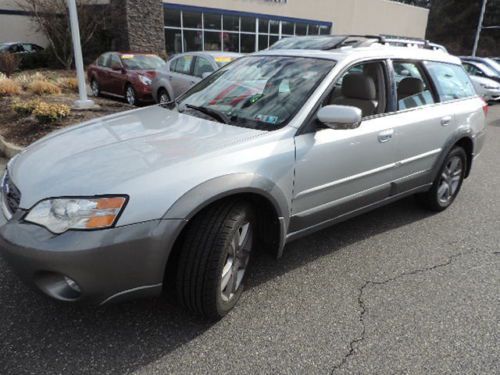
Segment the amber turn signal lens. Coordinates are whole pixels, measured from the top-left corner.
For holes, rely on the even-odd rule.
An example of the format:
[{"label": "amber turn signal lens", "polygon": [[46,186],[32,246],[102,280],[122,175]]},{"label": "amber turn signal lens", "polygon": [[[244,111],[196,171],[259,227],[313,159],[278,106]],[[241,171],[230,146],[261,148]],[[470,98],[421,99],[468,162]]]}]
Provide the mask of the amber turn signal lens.
[{"label": "amber turn signal lens", "polygon": [[105,216],[95,216],[89,219],[86,224],[86,227],[90,229],[103,228],[111,226],[116,218],[116,215],[109,215]]},{"label": "amber turn signal lens", "polygon": [[124,204],[126,199],[122,197],[116,197],[112,198],[102,198],[98,200],[96,209],[120,209],[122,208]]}]

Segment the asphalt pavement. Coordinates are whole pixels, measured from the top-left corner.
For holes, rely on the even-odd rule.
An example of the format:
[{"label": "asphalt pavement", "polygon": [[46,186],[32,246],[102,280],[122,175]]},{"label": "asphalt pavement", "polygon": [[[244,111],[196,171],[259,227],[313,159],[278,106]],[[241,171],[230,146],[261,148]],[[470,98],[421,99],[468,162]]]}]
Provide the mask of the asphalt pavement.
[{"label": "asphalt pavement", "polygon": [[487,143],[454,205],[443,213],[433,214],[421,209],[411,197],[289,244],[282,259],[277,261],[264,254],[256,256],[248,276],[247,288],[235,310],[218,323],[210,324],[188,315],[171,302],[159,298],[97,308],[60,304],[28,289],[0,258],[0,374],[318,374],[500,374],[500,287],[500,105],[491,108]]}]

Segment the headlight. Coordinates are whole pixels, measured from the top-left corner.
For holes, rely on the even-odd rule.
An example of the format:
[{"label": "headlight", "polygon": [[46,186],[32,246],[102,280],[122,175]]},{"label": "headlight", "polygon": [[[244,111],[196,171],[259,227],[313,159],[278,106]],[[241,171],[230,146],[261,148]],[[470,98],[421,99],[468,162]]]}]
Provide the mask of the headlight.
[{"label": "headlight", "polygon": [[150,86],[152,82],[152,80],[148,77],[142,75],[138,75],[139,80],[145,85],[148,86]]},{"label": "headlight", "polygon": [[492,86],[494,85],[484,84],[480,84],[484,89],[493,90],[500,90],[500,85]]},{"label": "headlight", "polygon": [[40,225],[57,234],[60,234],[70,229],[87,230],[109,228],[115,224],[127,201],[126,197],[120,196],[118,197],[84,198],[65,198],[49,199],[42,201],[30,210],[24,219],[25,221]]}]

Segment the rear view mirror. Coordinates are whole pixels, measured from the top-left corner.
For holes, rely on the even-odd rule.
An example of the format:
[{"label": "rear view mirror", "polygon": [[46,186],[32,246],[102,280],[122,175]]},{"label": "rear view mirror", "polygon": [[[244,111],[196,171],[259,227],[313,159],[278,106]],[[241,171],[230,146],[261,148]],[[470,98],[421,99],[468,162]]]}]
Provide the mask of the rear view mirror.
[{"label": "rear view mirror", "polygon": [[354,129],[360,126],[362,117],[362,112],[359,108],[350,106],[334,105],[328,105],[318,110],[317,117],[320,122],[333,129]]}]

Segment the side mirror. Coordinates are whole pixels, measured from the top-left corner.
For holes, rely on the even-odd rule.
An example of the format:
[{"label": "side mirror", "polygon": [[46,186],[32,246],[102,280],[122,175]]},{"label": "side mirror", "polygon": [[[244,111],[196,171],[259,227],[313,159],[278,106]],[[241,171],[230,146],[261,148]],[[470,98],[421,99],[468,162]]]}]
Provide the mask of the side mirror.
[{"label": "side mirror", "polygon": [[124,70],[122,66],[118,64],[113,64],[111,67],[112,70],[115,71],[122,71]]},{"label": "side mirror", "polygon": [[361,123],[362,116],[362,112],[359,108],[350,106],[334,105],[327,105],[320,109],[317,114],[317,117],[320,122],[333,129],[354,129],[359,127]]},{"label": "side mirror", "polygon": [[211,75],[213,73],[211,72],[205,72],[203,73],[202,74],[202,79],[204,79]]}]

